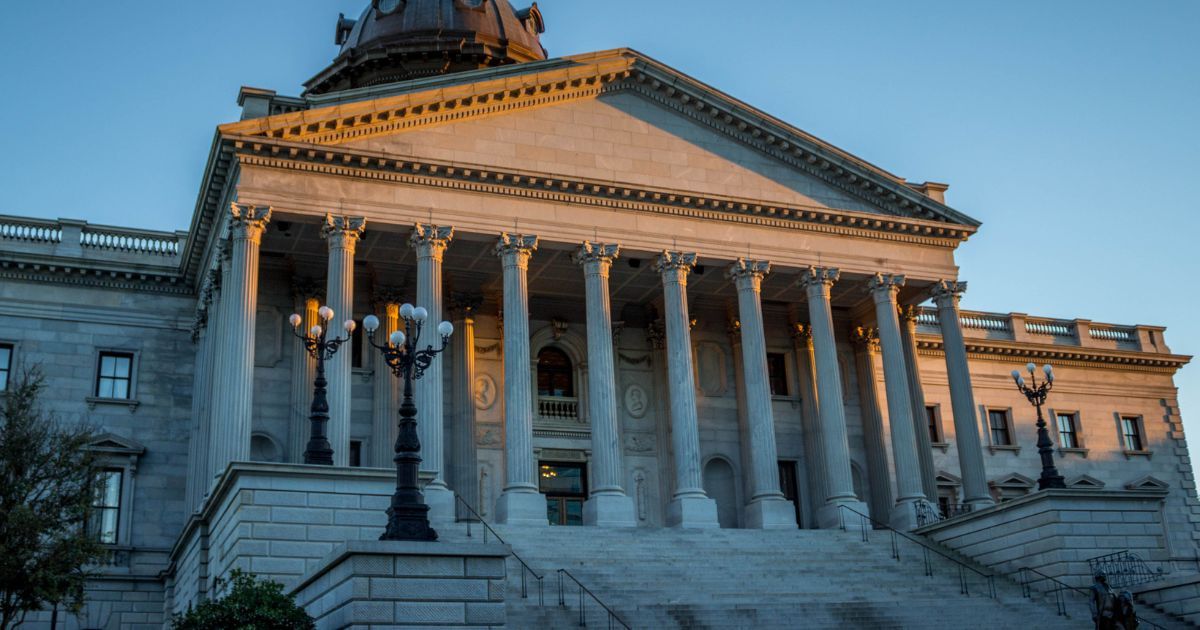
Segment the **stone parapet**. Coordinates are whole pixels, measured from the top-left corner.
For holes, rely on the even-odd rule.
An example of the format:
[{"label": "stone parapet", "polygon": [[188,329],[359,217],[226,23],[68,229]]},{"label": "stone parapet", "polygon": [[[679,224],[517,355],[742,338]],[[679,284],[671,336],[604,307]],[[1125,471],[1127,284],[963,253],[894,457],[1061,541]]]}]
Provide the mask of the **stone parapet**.
[{"label": "stone parapet", "polygon": [[506,545],[457,544],[430,542],[359,541],[340,544],[301,579],[292,592],[298,602],[316,621],[318,630],[352,627],[503,627],[506,622],[504,597],[506,585],[505,560],[512,550]]}]

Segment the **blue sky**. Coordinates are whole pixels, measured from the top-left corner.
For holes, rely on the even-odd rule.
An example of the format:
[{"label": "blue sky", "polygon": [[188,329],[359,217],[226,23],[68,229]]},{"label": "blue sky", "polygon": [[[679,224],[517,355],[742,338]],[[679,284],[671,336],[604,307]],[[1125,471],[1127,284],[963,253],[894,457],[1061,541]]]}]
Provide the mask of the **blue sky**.
[{"label": "blue sky", "polygon": [[[543,40],[553,56],[628,45],[908,179],[948,182],[948,204],[985,222],[982,231],[958,251],[962,277],[971,283],[964,308],[1168,327],[1167,340],[1175,353],[1200,353],[1198,218],[1195,186],[1200,159],[1200,3],[1087,1],[927,2],[759,0],[755,2],[608,0],[541,0],[549,29]],[[10,2],[0,23],[0,73],[6,85],[0,115],[6,122],[0,159],[0,214],[80,218],[93,222],[174,230],[187,228],[216,123],[237,119],[236,93],[243,83],[290,94],[334,56],[333,31],[338,11],[357,16],[367,0],[206,0],[202,2],[74,2]],[[1193,438],[1200,434],[1200,367],[1192,365],[1177,376],[1185,424]]]}]

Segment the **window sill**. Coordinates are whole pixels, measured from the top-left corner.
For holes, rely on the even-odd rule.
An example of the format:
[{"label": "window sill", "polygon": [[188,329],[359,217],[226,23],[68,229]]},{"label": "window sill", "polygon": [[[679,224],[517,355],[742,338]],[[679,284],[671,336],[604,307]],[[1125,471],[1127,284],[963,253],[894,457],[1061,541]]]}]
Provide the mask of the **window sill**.
[{"label": "window sill", "polygon": [[936,449],[940,449],[944,453],[948,452],[948,449],[950,445],[948,442],[932,442],[931,446]]},{"label": "window sill", "polygon": [[989,445],[989,449],[990,453],[994,454],[998,451],[1006,452],[1010,452],[1016,455],[1020,453],[1022,447],[1015,445]]},{"label": "window sill", "polygon": [[1135,457],[1144,457],[1148,459],[1152,458],[1153,451],[1145,450],[1124,450],[1123,453],[1127,459],[1131,459]]},{"label": "window sill", "polygon": [[1080,456],[1086,459],[1090,450],[1086,448],[1059,448],[1058,451],[1061,457],[1064,457],[1068,454],[1075,454]]},{"label": "window sill", "polygon": [[93,410],[99,405],[125,406],[129,408],[130,413],[134,413],[140,404],[140,401],[133,399],[122,399],[94,397],[87,397],[85,400],[90,411]]}]

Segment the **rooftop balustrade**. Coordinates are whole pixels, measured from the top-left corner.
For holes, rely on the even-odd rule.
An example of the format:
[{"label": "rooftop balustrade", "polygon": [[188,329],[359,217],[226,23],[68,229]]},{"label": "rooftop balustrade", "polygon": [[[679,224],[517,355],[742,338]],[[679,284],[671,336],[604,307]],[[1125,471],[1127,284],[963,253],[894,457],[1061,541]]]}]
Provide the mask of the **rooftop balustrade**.
[{"label": "rooftop balustrade", "polygon": [[[1084,348],[1135,351],[1164,354],[1171,353],[1163,339],[1164,328],[1155,326],[1133,326],[1099,323],[1083,319],[1067,320],[1029,316],[1022,313],[996,313],[969,311],[960,311],[960,323],[966,340],[982,339],[1068,346]],[[941,334],[938,310],[931,308],[919,308],[916,315],[919,332],[927,334]]]},{"label": "rooftop balustrade", "polygon": [[161,272],[165,268],[173,271],[178,269],[188,232],[163,232],[88,224],[84,221],[66,219],[48,220],[0,215],[0,244],[3,250],[37,262],[53,264],[107,263],[140,267],[152,267]]}]

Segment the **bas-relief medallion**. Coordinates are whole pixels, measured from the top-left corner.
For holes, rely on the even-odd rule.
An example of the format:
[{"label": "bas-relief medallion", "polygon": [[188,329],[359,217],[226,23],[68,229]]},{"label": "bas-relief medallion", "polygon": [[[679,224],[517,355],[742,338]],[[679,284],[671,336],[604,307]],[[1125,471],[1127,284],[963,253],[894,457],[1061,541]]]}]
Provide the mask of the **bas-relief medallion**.
[{"label": "bas-relief medallion", "polygon": [[631,384],[625,389],[624,398],[624,404],[626,412],[633,418],[640,419],[645,416],[649,403],[648,395],[645,389],[637,384]]},{"label": "bas-relief medallion", "polygon": [[487,447],[495,446],[501,444],[501,427],[497,426],[479,426],[476,430],[476,442],[478,446]]},{"label": "bas-relief medallion", "polygon": [[637,434],[631,433],[625,435],[625,447],[627,452],[632,453],[646,453],[654,450],[654,436],[649,434]]},{"label": "bas-relief medallion", "polygon": [[473,387],[474,404],[478,410],[486,410],[491,408],[495,403],[497,399],[497,386],[494,379],[488,375],[480,375],[475,380]]}]

